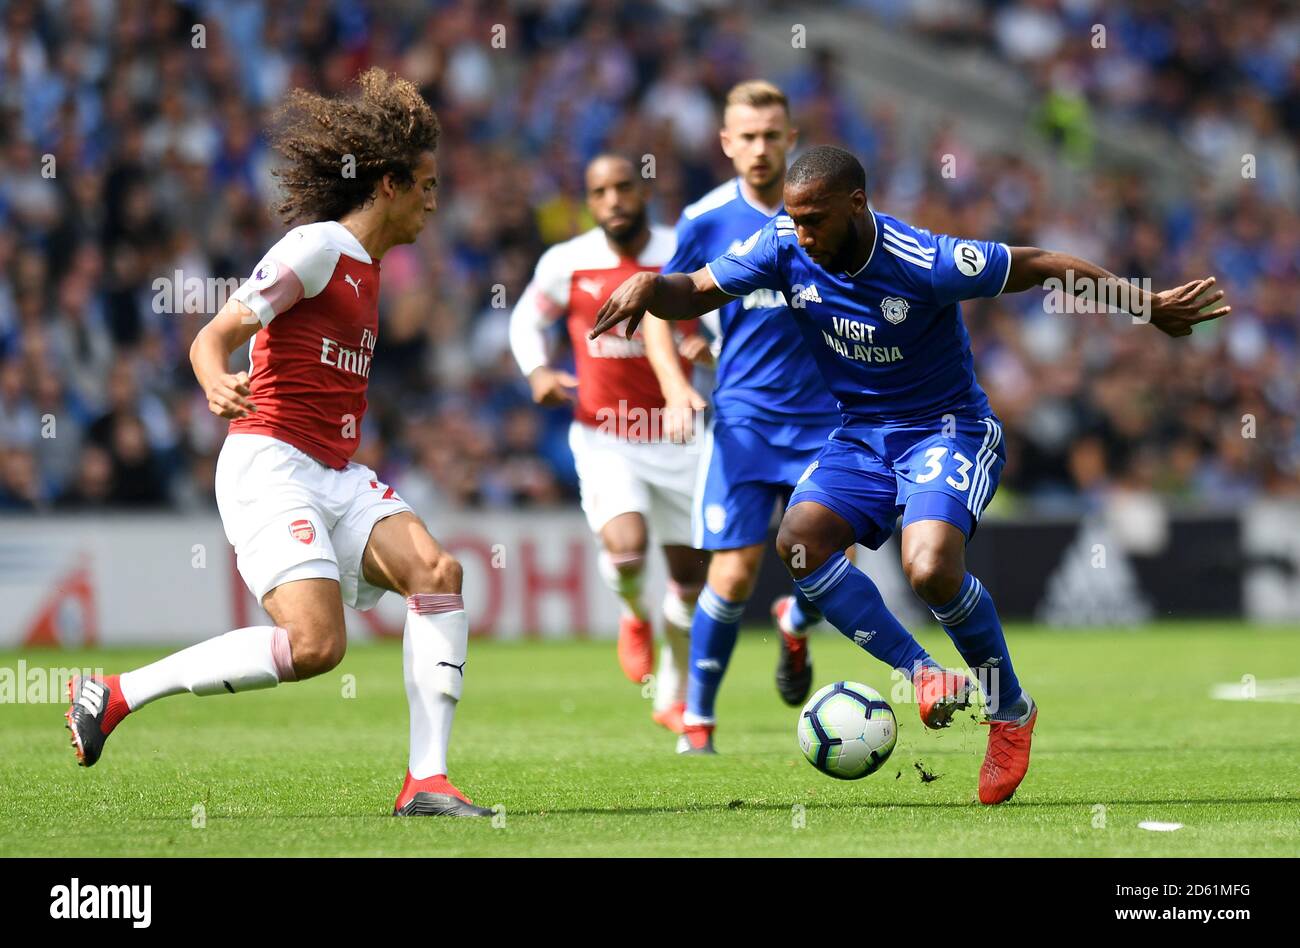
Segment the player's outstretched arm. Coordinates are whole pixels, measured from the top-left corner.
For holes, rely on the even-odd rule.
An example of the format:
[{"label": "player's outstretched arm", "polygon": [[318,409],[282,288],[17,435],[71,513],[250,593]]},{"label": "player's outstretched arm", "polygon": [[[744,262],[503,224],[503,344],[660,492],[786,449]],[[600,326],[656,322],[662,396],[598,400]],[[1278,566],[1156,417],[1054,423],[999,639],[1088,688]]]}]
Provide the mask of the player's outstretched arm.
[{"label": "player's outstretched arm", "polygon": [[229,373],[229,358],[232,352],[247,342],[261,326],[257,316],[247,306],[235,299],[229,299],[214,318],[199,331],[191,345],[190,360],[197,379],[207,398],[210,411],[221,417],[232,419],[257,411],[257,406],[248,400],[250,379],[247,372]]},{"label": "player's outstretched arm", "polygon": [[1128,283],[1101,267],[1075,256],[1031,247],[1012,247],[1009,273],[1004,292],[1018,292],[1042,285],[1049,279],[1059,280],[1063,286],[1092,286],[1095,291],[1109,281],[1123,285],[1123,292],[1108,298],[1128,300],[1128,311],[1135,315],[1149,318],[1150,322],[1167,335],[1178,337],[1190,335],[1195,324],[1228,315],[1232,308],[1226,305],[1216,306],[1224,297],[1224,291],[1214,289],[1216,279],[1212,277],[1192,281],[1177,287],[1152,293]]},{"label": "player's outstretched arm", "polygon": [[598,311],[596,323],[588,337],[593,339],[624,321],[628,322],[624,335],[631,338],[647,310],[664,320],[681,320],[697,318],[717,308],[730,298],[718,287],[706,267],[691,273],[657,274],[648,271],[632,275],[614,291]]}]

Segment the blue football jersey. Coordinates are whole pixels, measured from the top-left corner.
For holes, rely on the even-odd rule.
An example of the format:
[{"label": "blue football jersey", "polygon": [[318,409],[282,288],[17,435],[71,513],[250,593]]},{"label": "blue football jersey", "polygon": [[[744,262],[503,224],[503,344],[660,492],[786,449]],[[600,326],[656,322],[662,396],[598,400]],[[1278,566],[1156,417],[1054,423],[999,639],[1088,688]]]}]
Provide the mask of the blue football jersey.
[{"label": "blue football jersey", "polygon": [[865,264],[855,273],[831,273],[814,263],[799,246],[791,217],[780,213],[735,249],[707,264],[716,284],[729,295],[744,296],[761,289],[781,293],[792,302],[788,311],[812,338],[811,349],[828,387],[841,403],[845,426],[934,418],[947,413],[990,414],[988,400],[975,378],[969,337],[961,317],[960,300],[1000,295],[1009,276],[1010,252],[1005,244],[937,235],[872,210],[876,226],[875,244]]},{"label": "blue football jersey", "polygon": [[[719,421],[732,424],[752,420],[830,428],[839,424],[840,414],[836,401],[826,387],[810,353],[802,326],[792,317],[782,292],[758,286],[720,309],[722,343],[713,398],[714,410]],[[743,198],[738,178],[725,183],[685,209],[676,227],[677,245],[674,257],[661,269],[663,273],[694,272],[714,258],[738,247],[746,237],[773,219]]]}]

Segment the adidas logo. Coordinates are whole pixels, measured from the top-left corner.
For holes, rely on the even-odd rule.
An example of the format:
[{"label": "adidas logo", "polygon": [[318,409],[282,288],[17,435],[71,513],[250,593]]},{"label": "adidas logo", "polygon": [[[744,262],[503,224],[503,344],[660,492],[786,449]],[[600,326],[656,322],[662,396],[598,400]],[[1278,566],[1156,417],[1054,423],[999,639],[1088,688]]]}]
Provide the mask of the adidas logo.
[{"label": "adidas logo", "polygon": [[96,682],[87,682],[83,685],[78,703],[93,715],[98,715],[102,709],[106,690],[103,686]]},{"label": "adidas logo", "polygon": [[796,298],[802,301],[822,303],[823,301],[818,292],[815,284],[811,284],[800,290]]},{"label": "adidas logo", "polygon": [[722,667],[721,662],[717,659],[709,658],[699,660],[695,663],[695,667],[702,671],[721,671]]},{"label": "adidas logo", "polygon": [[867,644],[876,634],[875,630],[868,631],[862,630],[856,630],[853,635],[853,641],[860,647],[864,648]]}]

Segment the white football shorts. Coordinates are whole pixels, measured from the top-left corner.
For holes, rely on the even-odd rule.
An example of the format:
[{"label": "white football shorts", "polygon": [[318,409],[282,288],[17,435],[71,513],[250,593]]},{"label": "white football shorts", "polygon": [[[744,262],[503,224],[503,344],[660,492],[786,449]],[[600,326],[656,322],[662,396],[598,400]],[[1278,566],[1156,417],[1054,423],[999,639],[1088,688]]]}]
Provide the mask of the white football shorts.
[{"label": "white football shorts", "polygon": [[228,435],[217,461],[215,480],[216,499],[226,534],[235,551],[239,573],[259,603],[270,590],[287,582],[309,578],[327,578],[339,581],[343,603],[361,610],[372,608],[386,590],[367,583],[362,575],[362,559],[372,528],[380,520],[411,508],[369,468],[351,461],[342,471],[327,467],[294,446],[264,434],[235,433]]},{"label": "white football shorts", "polygon": [[630,441],[574,420],[570,428],[570,444],[580,482],[581,505],[591,530],[597,534],[614,517],[631,511],[642,514],[658,544],[690,546],[692,538],[691,517],[699,457],[698,441],[687,444]]}]

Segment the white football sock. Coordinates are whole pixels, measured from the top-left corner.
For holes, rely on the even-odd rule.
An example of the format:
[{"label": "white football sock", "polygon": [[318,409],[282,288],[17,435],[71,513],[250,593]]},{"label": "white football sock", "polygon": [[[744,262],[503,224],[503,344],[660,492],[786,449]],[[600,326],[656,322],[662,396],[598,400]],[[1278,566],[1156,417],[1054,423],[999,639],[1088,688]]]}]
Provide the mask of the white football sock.
[{"label": "white football sock", "polygon": [[687,687],[690,644],[690,632],[695,606],[701,587],[683,586],[670,581],[663,605],[664,623],[664,641],[660,651],[660,660],[654,699],[654,710],[659,711],[685,701]]},{"label": "white football sock", "polygon": [[602,549],[598,555],[598,572],[608,588],[619,597],[625,614],[644,621],[647,615],[643,600],[644,572],[644,555],[638,553],[612,554]]},{"label": "white football sock", "polygon": [[439,774],[447,774],[447,754],[456,705],[461,693],[468,638],[468,620],[460,594],[417,594],[408,597],[408,610],[403,636],[404,675],[410,713],[410,745],[408,769],[413,778],[422,779]]},{"label": "white football sock", "polygon": [[199,696],[254,690],[273,687],[281,681],[296,681],[287,630],[274,626],[255,626],[234,630],[184,649],[149,665],[120,675],[120,685],[124,699],[133,711],[158,698],[188,691]]}]

